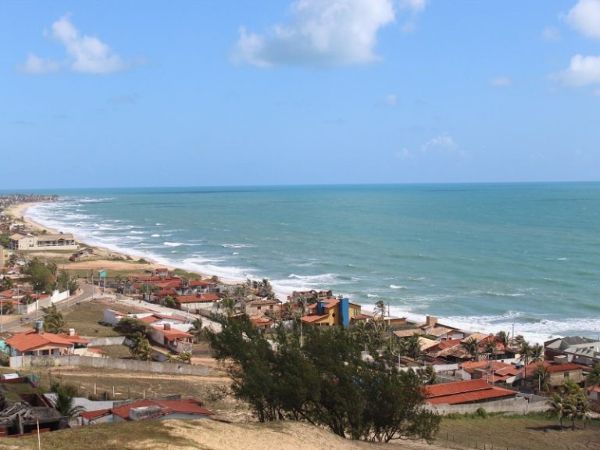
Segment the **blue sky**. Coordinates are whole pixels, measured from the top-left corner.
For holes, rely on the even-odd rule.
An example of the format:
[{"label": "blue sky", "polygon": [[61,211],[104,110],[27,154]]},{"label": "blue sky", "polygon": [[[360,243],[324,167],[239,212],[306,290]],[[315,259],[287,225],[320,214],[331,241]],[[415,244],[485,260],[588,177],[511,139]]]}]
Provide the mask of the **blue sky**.
[{"label": "blue sky", "polygon": [[457,1],[435,0],[284,0],[256,2],[216,1],[145,2],[143,8],[136,2],[4,1],[0,5],[0,189],[82,187],[511,181],[598,180],[600,151],[600,0]]}]

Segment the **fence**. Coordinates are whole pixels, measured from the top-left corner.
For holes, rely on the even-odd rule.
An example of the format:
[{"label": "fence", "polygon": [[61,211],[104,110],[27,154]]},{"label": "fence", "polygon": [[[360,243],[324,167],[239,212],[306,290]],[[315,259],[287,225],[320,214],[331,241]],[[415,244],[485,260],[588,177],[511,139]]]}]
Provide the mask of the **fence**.
[{"label": "fence", "polygon": [[83,367],[122,370],[132,372],[149,372],[154,373],[207,376],[213,375],[213,371],[207,366],[178,363],[142,361],[91,357],[73,355],[63,356],[16,356],[10,357],[10,367],[17,369],[21,368],[40,367],[74,366]]},{"label": "fence", "polygon": [[114,337],[100,337],[91,339],[88,347],[106,346],[117,345],[125,345],[126,336],[116,336]]},{"label": "fence", "polygon": [[431,406],[431,409],[442,415],[453,414],[463,414],[474,413],[479,409],[483,409],[489,413],[501,412],[519,414],[527,414],[533,412],[543,412],[549,409],[548,401],[530,402],[527,398],[521,397],[517,397],[512,399],[485,402],[468,404],[448,405],[443,404]]}]

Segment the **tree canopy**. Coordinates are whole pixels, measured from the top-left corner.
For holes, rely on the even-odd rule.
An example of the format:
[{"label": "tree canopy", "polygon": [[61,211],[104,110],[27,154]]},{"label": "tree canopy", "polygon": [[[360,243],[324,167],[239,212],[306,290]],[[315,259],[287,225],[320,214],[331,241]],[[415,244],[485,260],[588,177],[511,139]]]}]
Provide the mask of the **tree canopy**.
[{"label": "tree canopy", "polygon": [[[232,318],[221,318],[222,333],[208,332],[213,352],[218,359],[229,362],[228,369],[236,396],[248,402],[260,421],[293,419],[328,427],[332,432],[347,438],[384,442],[403,437],[432,438],[439,426],[439,416],[425,408],[422,390],[423,376],[413,371],[399,371],[395,363],[396,356],[386,350],[370,352],[372,358],[363,358],[362,351],[367,345],[366,339],[369,329],[356,331],[335,327],[305,329],[302,344],[297,326],[290,330],[280,326],[271,342],[258,330],[252,326],[247,316]],[[377,334],[371,341],[372,346],[378,341]]]}]

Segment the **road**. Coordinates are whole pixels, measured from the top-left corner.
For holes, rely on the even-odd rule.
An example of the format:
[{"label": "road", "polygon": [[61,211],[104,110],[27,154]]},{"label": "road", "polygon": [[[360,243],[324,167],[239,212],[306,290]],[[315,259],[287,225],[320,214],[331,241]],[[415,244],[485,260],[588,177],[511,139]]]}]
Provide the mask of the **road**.
[{"label": "road", "polygon": [[[60,312],[61,311],[73,306],[73,305],[87,302],[95,298],[99,298],[99,289],[87,283],[80,283],[80,293],[75,295],[55,304]],[[23,315],[19,316],[13,320],[0,324],[0,332],[13,331],[17,331],[43,315],[40,307],[40,310],[35,311],[27,315]]]}]

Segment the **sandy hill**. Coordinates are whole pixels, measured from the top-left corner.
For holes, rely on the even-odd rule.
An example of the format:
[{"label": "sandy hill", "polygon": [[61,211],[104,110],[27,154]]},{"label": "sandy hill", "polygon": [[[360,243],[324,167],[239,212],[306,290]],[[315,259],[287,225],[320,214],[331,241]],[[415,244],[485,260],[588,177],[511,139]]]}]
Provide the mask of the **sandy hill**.
[{"label": "sandy hill", "polygon": [[[265,449],[292,450],[304,449],[327,450],[342,449],[346,450],[383,448],[392,450],[399,449],[430,450],[443,448],[415,442],[405,441],[383,446],[361,442],[345,440],[327,431],[306,424],[289,422],[285,423],[265,424],[250,423],[244,424],[232,424],[206,420],[193,421],[169,420],[161,421],[131,422],[112,425],[106,424],[42,434],[42,449],[47,450],[61,450],[65,449],[122,450],[215,450],[228,449],[261,450]],[[37,449],[37,438],[33,436],[19,439],[0,439],[0,448],[9,450]]]}]

